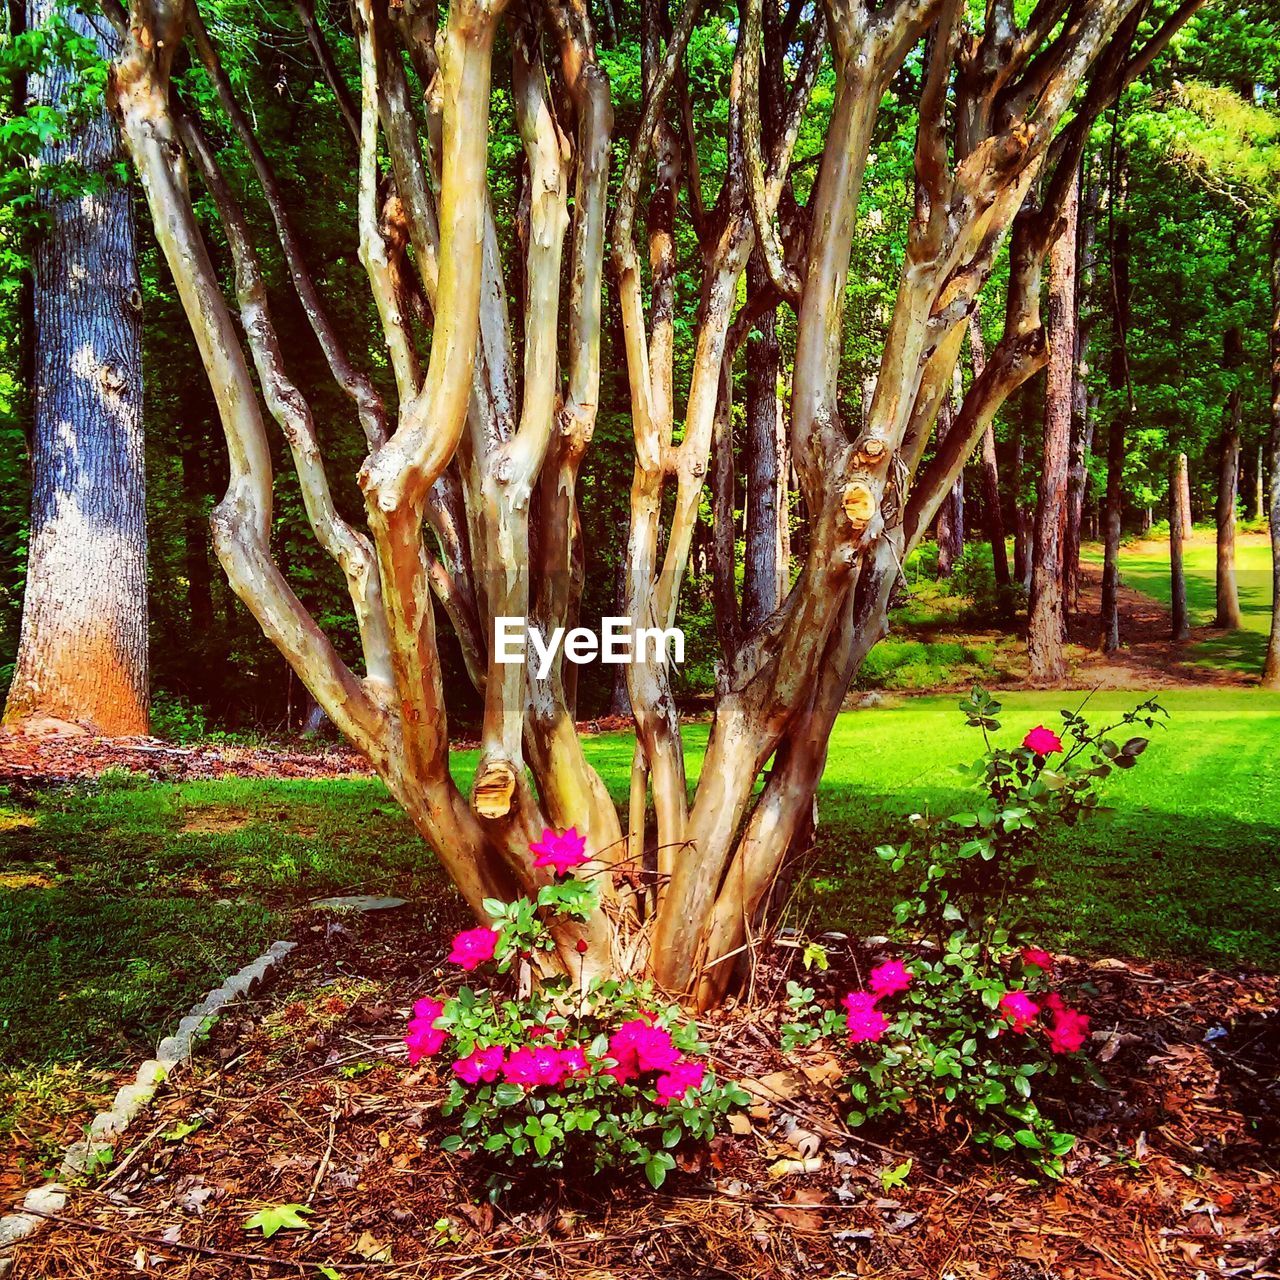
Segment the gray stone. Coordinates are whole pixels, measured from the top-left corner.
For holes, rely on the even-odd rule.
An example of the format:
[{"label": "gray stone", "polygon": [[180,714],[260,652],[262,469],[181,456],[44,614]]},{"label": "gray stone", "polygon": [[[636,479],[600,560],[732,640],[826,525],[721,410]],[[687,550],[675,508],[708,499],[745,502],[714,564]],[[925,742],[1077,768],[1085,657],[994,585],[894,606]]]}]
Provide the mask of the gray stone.
[{"label": "gray stone", "polygon": [[315,901],[310,904],[313,909],[322,910],[348,910],[369,911],[388,910],[400,907],[406,904],[406,900],[393,897],[380,897],[365,895],[350,895],[333,897]]}]

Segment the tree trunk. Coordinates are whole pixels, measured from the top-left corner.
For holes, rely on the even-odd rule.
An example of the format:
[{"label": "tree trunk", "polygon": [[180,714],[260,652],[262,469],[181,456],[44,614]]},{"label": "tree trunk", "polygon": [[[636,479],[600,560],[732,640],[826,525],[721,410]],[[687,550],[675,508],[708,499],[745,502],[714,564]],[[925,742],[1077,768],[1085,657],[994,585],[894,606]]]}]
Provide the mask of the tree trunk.
[{"label": "tree trunk", "polygon": [[[937,578],[942,579],[950,577],[963,552],[963,477],[961,474],[940,506],[936,522],[937,564]],[[939,412],[937,427],[937,437],[939,444],[944,442],[951,429],[955,408],[955,398],[949,394],[944,400]]]},{"label": "tree trunk", "polygon": [[1264,473],[1264,456],[1266,448],[1266,441],[1259,441],[1256,459],[1255,486],[1255,507],[1254,520],[1258,523],[1262,523],[1266,517]]},{"label": "tree trunk", "polygon": [[1184,542],[1190,540],[1193,532],[1193,523],[1190,493],[1188,460],[1185,453],[1180,453],[1178,459],[1178,491],[1180,502],[1180,507],[1182,538]]},{"label": "tree trunk", "polygon": [[1119,577],[1119,557],[1123,495],[1123,468],[1125,449],[1125,416],[1119,413],[1111,424],[1108,441],[1106,508],[1104,528],[1104,562],[1101,601],[1101,646],[1104,652],[1113,653],[1120,648],[1118,599]]},{"label": "tree trunk", "polygon": [[1261,683],[1265,688],[1280,689],[1280,218],[1276,219],[1271,228],[1271,284],[1272,318],[1270,330],[1271,392],[1269,441],[1270,489],[1269,527],[1272,564],[1272,618]]},{"label": "tree trunk", "polygon": [[1050,355],[1047,372],[1044,450],[1036,514],[1032,558],[1032,581],[1028,625],[1028,647],[1031,681],[1048,685],[1065,678],[1063,570],[1063,536],[1067,510],[1067,492],[1074,358],[1077,180],[1073,185],[1064,210],[1064,229],[1051,250],[1050,286],[1047,324]]},{"label": "tree trunk", "polygon": [[1029,589],[1031,570],[1029,550],[1030,532],[1027,510],[1022,500],[1022,491],[1025,449],[1023,436],[1024,424],[1020,421],[1015,434],[1011,473],[1013,484],[1014,541],[1013,552],[1014,566],[1013,571],[1015,580],[1024,590]]},{"label": "tree trunk", "polygon": [[1081,201],[1077,240],[1077,311],[1071,396],[1071,438],[1069,458],[1067,512],[1065,532],[1063,586],[1064,611],[1073,611],[1079,606],[1079,564],[1088,475],[1087,464],[1093,446],[1095,398],[1089,392],[1089,352],[1095,313],[1092,303],[1096,219],[1099,200],[1099,181],[1091,174],[1085,183]]},{"label": "tree trunk", "polygon": [[[1216,530],[1216,605],[1215,626],[1231,630],[1239,629],[1242,625],[1235,566],[1235,536],[1242,413],[1242,394],[1238,381],[1229,392],[1227,410],[1221,438],[1218,480],[1215,510]],[[1224,345],[1224,366],[1235,371],[1243,360],[1242,340],[1239,329],[1233,327],[1227,333]]]},{"label": "tree trunk", "polygon": [[[758,318],[746,345],[746,439],[745,443],[746,523],[742,613],[744,630],[750,632],[762,624],[778,607],[783,593],[782,542],[779,530],[786,517],[784,460],[779,453],[779,408],[778,385],[781,364],[777,330],[777,306],[768,309]],[[747,286],[749,294],[757,294],[770,287],[759,249],[748,265]]]},{"label": "tree trunk", "polygon": [[[141,302],[129,192],[115,174],[122,157],[115,123],[103,108],[74,127],[65,140],[42,153],[42,165],[75,165],[99,182],[68,198],[39,197],[49,224],[33,252],[34,350],[31,529],[20,643],[5,714],[5,724],[18,727],[50,720],[75,722],[108,736],[145,733],[149,724],[145,490],[142,419]],[[69,88],[71,73],[57,65],[31,81],[31,94],[41,103],[59,109]],[[94,22],[72,8],[62,11],[65,22],[109,53]],[[32,29],[47,19],[54,6],[46,0],[30,0],[27,23]]]},{"label": "tree trunk", "polygon": [[1169,529],[1171,568],[1171,635],[1175,643],[1189,639],[1190,632],[1184,564],[1184,505],[1181,499],[1181,481],[1185,476],[1185,454],[1178,454],[1171,460],[1169,482]]},{"label": "tree trunk", "polygon": [[[1002,591],[1006,591],[1011,584],[1009,563],[1001,507],[999,476],[994,427],[988,424],[982,439],[980,457],[983,486],[984,521],[992,552],[995,582]],[[977,309],[969,318],[968,332],[974,379],[980,378],[985,368],[985,346]]]}]

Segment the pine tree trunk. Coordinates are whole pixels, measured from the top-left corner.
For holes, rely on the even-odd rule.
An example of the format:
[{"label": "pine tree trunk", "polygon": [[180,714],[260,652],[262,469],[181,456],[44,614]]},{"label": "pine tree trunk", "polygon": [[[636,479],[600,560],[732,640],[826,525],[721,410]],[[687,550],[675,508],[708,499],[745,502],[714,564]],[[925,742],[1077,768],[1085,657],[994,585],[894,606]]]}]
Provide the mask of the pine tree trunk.
[{"label": "pine tree trunk", "polygon": [[[774,612],[781,600],[781,543],[778,529],[786,514],[782,497],[783,461],[779,456],[778,399],[779,353],[776,306],[760,316],[746,345],[746,440],[745,445],[746,523],[742,613],[744,630],[750,633]],[[748,266],[748,291],[760,292],[769,286],[767,274],[757,249]]]},{"label": "pine tree trunk", "polygon": [[1169,504],[1169,528],[1171,571],[1171,636],[1176,643],[1188,640],[1190,633],[1184,563],[1184,505],[1181,499],[1181,481],[1186,474],[1184,453],[1173,457],[1170,465]]},{"label": "pine tree trunk", "polygon": [[1261,523],[1266,519],[1264,473],[1264,457],[1266,446],[1265,441],[1260,441],[1257,451],[1255,481],[1255,509],[1254,518],[1256,522]]},{"label": "pine tree trunk", "polygon": [[1014,447],[1011,472],[1013,482],[1014,536],[1013,542],[1014,578],[1024,590],[1030,587],[1030,558],[1029,553],[1030,531],[1026,508],[1021,499],[1025,451],[1021,422],[1015,433]]},{"label": "pine tree trunk", "polygon": [[1067,513],[1065,533],[1063,587],[1065,612],[1078,608],[1079,586],[1079,567],[1084,510],[1088,480],[1087,462],[1093,446],[1095,400],[1090,394],[1088,385],[1090,344],[1095,315],[1091,297],[1095,272],[1094,255],[1096,218],[1099,199],[1098,180],[1090,175],[1082,193],[1077,240],[1077,295],[1075,345],[1071,397],[1071,439],[1069,459]]},{"label": "pine tree trunk", "polygon": [[[1005,592],[1011,584],[1009,563],[1000,500],[999,473],[994,428],[989,424],[983,434],[980,451],[980,460],[983,484],[984,521],[992,552],[995,582]],[[985,367],[985,346],[977,312],[970,316],[968,332],[974,379],[981,377]]]},{"label": "pine tree trunk", "polygon": [[1191,507],[1188,460],[1185,453],[1181,453],[1178,458],[1178,492],[1180,500],[1180,507],[1182,538],[1184,542],[1190,540],[1193,530],[1193,520]]},{"label": "pine tree trunk", "polygon": [[1050,288],[1047,325],[1050,355],[1047,373],[1044,447],[1032,552],[1032,580],[1028,627],[1028,647],[1031,681],[1050,685],[1065,678],[1063,570],[1063,538],[1066,515],[1074,351],[1076,246],[1075,228],[1078,199],[1077,181],[1066,203],[1064,229],[1051,250]]},{"label": "pine tree trunk", "polygon": [[[1215,510],[1216,530],[1216,605],[1215,626],[1232,630],[1239,629],[1242,624],[1235,567],[1235,535],[1242,412],[1242,393],[1238,382],[1229,393],[1227,411],[1220,443],[1220,458]],[[1226,335],[1224,361],[1228,368],[1238,368],[1243,356],[1240,331],[1233,327]]]},{"label": "pine tree trunk", "polygon": [[[937,578],[942,579],[950,577],[963,551],[963,478],[956,483],[941,504],[936,521],[937,565]],[[936,431],[939,444],[945,440],[951,429],[954,412],[954,399],[949,395],[944,400],[939,413]]]},{"label": "pine tree trunk", "polygon": [[[145,492],[142,419],[141,302],[129,192],[114,172],[122,156],[115,124],[103,108],[75,127],[65,142],[45,151],[43,165],[74,163],[102,183],[67,199],[40,198],[50,224],[33,252],[34,351],[31,530],[20,644],[5,713],[6,725],[35,727],[49,721],[74,722],[107,735],[144,734],[148,727],[148,653]],[[30,83],[33,98],[56,109],[65,98],[71,73],[57,66]],[[108,30],[106,22],[66,8],[63,20],[109,53],[97,28]],[[30,0],[27,18],[32,29],[47,19],[54,6],[47,0]]]},{"label": "pine tree trunk", "polygon": [[1111,424],[1108,441],[1108,461],[1104,534],[1104,562],[1101,601],[1101,647],[1106,654],[1116,652],[1121,646],[1118,609],[1119,563],[1123,493],[1123,469],[1125,449],[1125,417],[1119,414]]},{"label": "pine tree trunk", "polygon": [[1271,271],[1272,321],[1270,331],[1271,384],[1270,429],[1268,444],[1270,471],[1270,501],[1269,524],[1272,565],[1272,618],[1262,678],[1263,687],[1280,689],[1280,217],[1271,228]]}]

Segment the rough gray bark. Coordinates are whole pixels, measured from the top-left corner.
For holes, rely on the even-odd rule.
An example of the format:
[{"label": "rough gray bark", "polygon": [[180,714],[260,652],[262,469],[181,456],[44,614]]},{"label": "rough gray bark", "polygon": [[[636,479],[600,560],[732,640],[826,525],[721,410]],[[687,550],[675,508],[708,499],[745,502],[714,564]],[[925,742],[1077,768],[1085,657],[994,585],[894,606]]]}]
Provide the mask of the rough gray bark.
[{"label": "rough gray bark", "polygon": [[[146,733],[148,725],[148,682],[145,493],[142,424],[141,303],[129,193],[114,173],[122,155],[115,123],[103,107],[74,125],[65,141],[46,150],[41,165],[74,165],[95,181],[83,193],[67,199],[40,198],[50,225],[35,248],[33,268],[33,405],[31,530],[21,636],[4,722],[33,729],[55,721],[76,722],[106,735]],[[34,99],[55,108],[66,104],[71,79],[66,68],[56,67],[30,81]],[[70,27],[97,40],[104,57],[113,53],[115,41],[104,17],[87,18],[70,7],[63,14]],[[49,0],[29,0],[28,27],[44,23],[54,8]]]},{"label": "rough gray bark", "polygon": [[1178,454],[1171,460],[1169,492],[1169,530],[1171,561],[1171,636],[1176,643],[1189,639],[1190,632],[1184,564],[1183,544],[1186,538],[1184,505],[1182,497],[1186,474],[1186,454]]},{"label": "rough gray bark", "polygon": [[[1101,648],[1108,653],[1117,651],[1121,644],[1118,603],[1120,538],[1122,530],[1123,478],[1128,410],[1128,406],[1116,414],[1109,430],[1104,527],[1104,563],[1101,600]],[[1127,224],[1115,227],[1114,204],[1109,214],[1114,337],[1109,372],[1109,386],[1117,395],[1128,387],[1127,335],[1130,315],[1129,228]],[[1116,178],[1113,158],[1112,201],[1119,200],[1122,188]]]},{"label": "rough gray bark", "polygon": [[[937,572],[940,578],[949,577],[963,554],[964,546],[964,480],[962,472],[940,507],[937,522],[938,563]],[[958,382],[959,368],[958,364],[952,395],[945,399],[938,419],[937,436],[941,445],[950,430],[956,407],[963,399],[963,389]]]},{"label": "rough gray bark", "polygon": [[[746,450],[745,465],[746,495],[746,529],[743,574],[743,627],[749,632],[761,625],[777,608],[783,596],[785,567],[781,564],[782,540],[779,532],[786,515],[784,459],[780,455],[778,379],[781,367],[776,306],[763,312],[746,344]],[[752,294],[763,290],[769,281],[758,249],[748,265],[747,287]]]},{"label": "rough gray bark", "polygon": [[1180,500],[1180,507],[1182,538],[1184,542],[1191,538],[1193,530],[1193,521],[1191,507],[1188,458],[1183,452],[1178,459],[1178,492]]},{"label": "rough gray bark", "polygon": [[[980,452],[980,458],[983,487],[984,521],[992,551],[994,575],[997,586],[1004,590],[1011,585],[1010,572],[1001,507],[999,476],[994,427],[989,424],[983,434]],[[980,378],[985,368],[985,346],[977,309],[969,318],[968,332],[974,379]]]},{"label": "rough gray bark", "polygon": [[1044,449],[1032,553],[1032,580],[1028,627],[1028,649],[1032,681],[1057,684],[1067,673],[1064,649],[1063,536],[1067,510],[1068,461],[1071,423],[1071,396],[1075,356],[1074,336],[1076,251],[1075,229],[1078,199],[1078,180],[1073,185],[1064,210],[1064,229],[1051,250],[1051,277],[1047,323],[1050,351],[1047,375]]},{"label": "rough gray bark", "polygon": [[1272,557],[1272,619],[1261,683],[1266,688],[1280,688],[1280,218],[1273,223],[1271,234],[1271,267],[1272,321],[1270,331],[1271,384],[1270,429],[1268,444],[1270,468],[1270,503],[1269,526]]},{"label": "rough gray bark", "polygon": [[1096,316],[1092,301],[1095,261],[1096,222],[1099,200],[1099,184],[1095,174],[1085,180],[1082,194],[1077,237],[1077,315],[1075,329],[1075,351],[1071,396],[1071,438],[1068,475],[1067,516],[1064,536],[1063,579],[1065,608],[1072,611],[1078,607],[1079,587],[1079,567],[1084,507],[1088,482],[1087,462],[1092,451],[1096,402],[1088,387],[1090,342]]},{"label": "rough gray bark", "polygon": [[[1242,624],[1235,568],[1235,542],[1242,416],[1242,392],[1238,379],[1230,390],[1220,443],[1219,473],[1215,509],[1216,537],[1216,603],[1215,626],[1232,630],[1239,629]],[[1224,338],[1224,366],[1237,371],[1243,359],[1242,338],[1238,328],[1231,327]]]}]

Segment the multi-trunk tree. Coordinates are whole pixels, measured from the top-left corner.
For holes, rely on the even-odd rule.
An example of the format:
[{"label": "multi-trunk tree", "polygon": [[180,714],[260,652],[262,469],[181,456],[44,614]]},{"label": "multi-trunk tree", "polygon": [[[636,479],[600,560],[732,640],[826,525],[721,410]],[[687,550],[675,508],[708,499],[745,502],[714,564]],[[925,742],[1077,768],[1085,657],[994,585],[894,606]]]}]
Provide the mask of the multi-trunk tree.
[{"label": "multi-trunk tree", "polygon": [[[744,0],[733,22],[692,2],[668,24],[656,5],[640,12],[644,102],[628,137],[615,135],[609,86],[581,0],[456,0],[440,15],[433,3],[355,0],[359,96],[349,95],[310,9],[300,16],[358,136],[358,245],[384,338],[395,391],[383,394],[342,348],[275,174],[196,7],[181,0],[134,0],[127,14],[108,0],[124,42],[113,76],[113,100],[222,414],[232,481],[213,518],[215,547],[234,587],[334,722],[367,754],[474,909],[540,885],[527,845],[546,826],[585,831],[603,902],[591,920],[558,925],[558,957],[572,975],[642,971],[703,1007],[722,998],[751,947],[760,909],[811,809],[832,726],[854,671],[882,634],[893,583],[1000,406],[1048,357],[1039,313],[1041,265],[1060,228],[1091,121],[1149,63],[1200,2],[1157,8],[1143,0],[1041,0],[1028,14],[995,0],[979,18],[957,0],[782,5]],[[574,621],[584,561],[574,494],[597,414],[602,289],[613,263],[630,386],[635,456],[623,602],[634,627],[674,624],[703,509],[716,434],[733,431],[731,367],[755,318],[780,305],[795,311],[793,373],[783,412],[800,513],[799,571],[764,618],[753,608],[725,620],[715,713],[696,788],[690,788],[669,667],[652,662],[627,668],[637,742],[626,827],[575,733],[573,668],[558,654],[545,676],[497,658],[494,619],[523,616],[545,635]],[[172,82],[177,57],[201,64],[259,182],[292,282],[369,445],[359,476],[364,528],[338,514],[306,394],[292,379],[272,321],[253,227],[209,140],[210,125]],[[861,187],[881,102],[891,86],[917,99],[914,202],[897,295],[865,415],[840,399],[842,316]],[[269,415],[288,440],[316,536],[342,568],[360,625],[364,672],[352,670],[297,599],[272,557]],[[480,759],[468,791],[454,785],[433,601],[439,599],[485,700]],[[981,289],[1006,246],[1010,268],[1003,330],[940,442],[933,435]],[[690,123],[690,94],[720,92],[689,73],[694,32],[732,43],[722,168],[703,173]],[[512,108],[523,156],[517,235],[509,237],[487,180],[495,66]],[[234,266],[234,298],[225,293],[193,204],[196,179],[212,199]],[[691,332],[674,326],[677,266],[694,270],[699,300]],[[724,608],[737,589],[721,538],[713,567]],[[817,121],[819,149],[794,165],[797,139]],[[621,141],[622,173],[611,198],[608,162]]]}]

